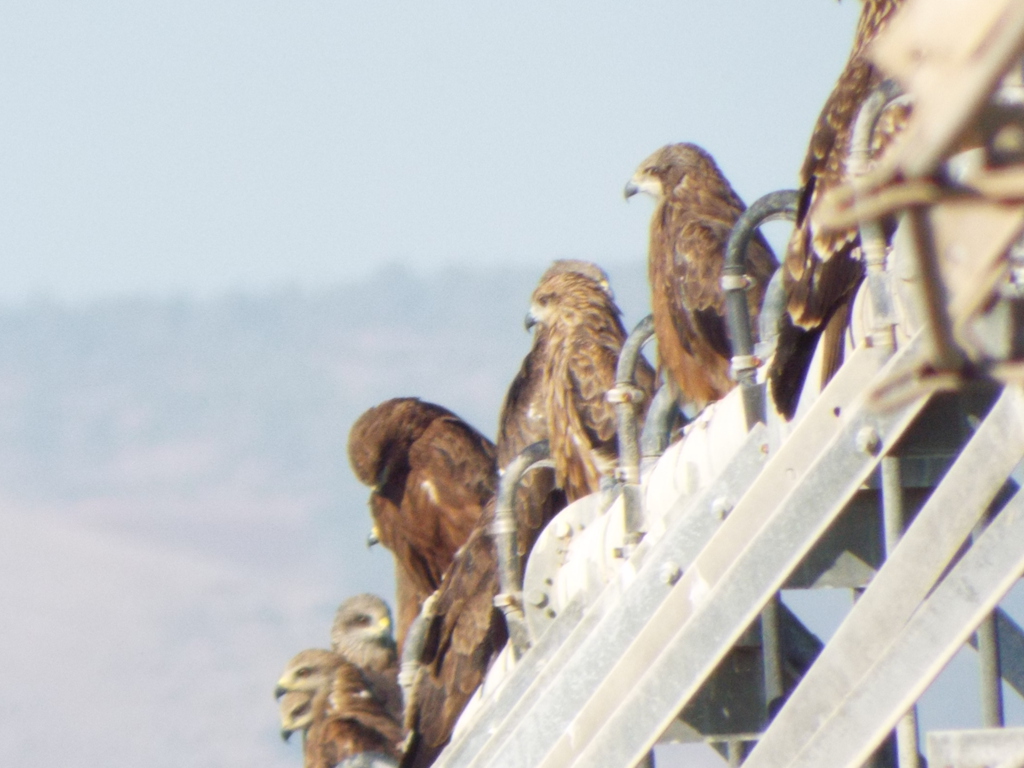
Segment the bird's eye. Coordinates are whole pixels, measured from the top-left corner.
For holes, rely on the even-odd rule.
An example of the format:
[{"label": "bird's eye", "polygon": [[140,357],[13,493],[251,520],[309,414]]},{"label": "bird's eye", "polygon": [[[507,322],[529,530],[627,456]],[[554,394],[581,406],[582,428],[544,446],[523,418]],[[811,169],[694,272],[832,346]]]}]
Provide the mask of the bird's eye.
[{"label": "bird's eye", "polygon": [[548,304],[549,300],[549,296],[545,295],[540,297],[539,296],[538,302],[541,306],[545,306]]},{"label": "bird's eye", "polygon": [[308,677],[311,673],[311,669],[307,667],[302,667],[297,670],[295,674],[299,678],[303,678]]},{"label": "bird's eye", "polygon": [[368,626],[371,622],[371,618],[366,615],[359,615],[354,619],[353,623],[359,626]]}]

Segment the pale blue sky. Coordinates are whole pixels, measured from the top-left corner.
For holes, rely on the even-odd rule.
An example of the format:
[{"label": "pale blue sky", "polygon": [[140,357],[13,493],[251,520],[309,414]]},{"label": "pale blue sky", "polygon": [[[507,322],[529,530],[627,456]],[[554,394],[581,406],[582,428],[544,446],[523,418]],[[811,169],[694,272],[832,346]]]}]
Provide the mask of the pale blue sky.
[{"label": "pale blue sky", "polygon": [[286,282],[310,287],[364,274],[380,263],[397,261],[425,270],[449,264],[513,262],[540,266],[555,257],[576,256],[612,263],[644,259],[650,205],[622,202],[621,188],[641,159],[667,141],[694,140],[711,150],[748,203],[761,193],[792,184],[814,119],[845,59],[860,4],[815,0],[596,2],[453,0],[423,3],[286,0],[126,0],[14,3],[0,6],[0,302],[41,294],[77,299],[125,293],[203,293],[264,288]]}]

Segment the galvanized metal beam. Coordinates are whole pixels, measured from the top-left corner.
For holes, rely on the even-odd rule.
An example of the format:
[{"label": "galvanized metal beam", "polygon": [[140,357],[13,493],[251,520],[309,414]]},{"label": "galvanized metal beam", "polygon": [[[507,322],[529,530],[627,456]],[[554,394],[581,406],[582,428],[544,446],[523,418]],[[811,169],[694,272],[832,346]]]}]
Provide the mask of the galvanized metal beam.
[{"label": "galvanized metal beam", "polygon": [[[610,582],[590,606],[577,626],[561,645],[557,653],[539,671],[517,667],[498,698],[504,699],[509,686],[529,684],[517,697],[508,696],[509,707],[496,707],[495,716],[479,720],[465,737],[467,745],[450,745],[434,764],[439,768],[482,765],[492,760],[502,765],[527,765],[511,752],[529,748],[545,737],[555,738],[561,725],[570,717],[575,698],[599,680],[602,669],[613,664],[628,643],[636,626],[641,626],[679,576],[673,574],[689,564],[721,523],[714,502],[728,494],[742,495],[768,462],[765,425],[756,425],[723,473],[703,492],[693,498],[681,499],[666,515],[672,526],[656,543],[643,539],[628,562],[624,562],[622,579]],[[530,735],[527,742],[513,737],[526,721]],[[563,617],[559,617],[537,644],[542,646]],[[646,579],[640,580],[641,563],[646,563]],[[631,591],[630,600],[624,599],[624,591]],[[673,569],[662,568],[667,563],[675,565]],[[628,590],[640,583],[640,590]]]},{"label": "galvanized metal beam", "polygon": [[[649,621],[540,763],[543,768],[577,766],[617,768],[634,764],[648,750],[679,709],[696,693],[702,682],[876,467],[881,454],[897,441],[929,399],[923,396],[881,414],[870,411],[862,397],[832,413],[841,429],[825,447],[816,446],[814,461],[796,473],[782,459],[787,447],[798,451],[808,440],[794,432]],[[913,342],[898,353],[878,376],[882,377],[918,350]],[[795,475],[789,484],[782,479],[790,472]]]},{"label": "galvanized metal beam", "polygon": [[926,736],[928,765],[938,768],[988,768],[995,766],[1010,768],[1024,763],[1024,728],[1001,728],[997,729],[979,729],[931,732]]},{"label": "galvanized metal beam", "polygon": [[[674,510],[667,516],[670,528],[650,551],[645,540],[624,572],[625,584],[611,584],[601,599],[613,604],[591,608],[607,612],[562,670],[553,670],[545,693],[524,712],[513,713],[496,729],[492,738],[473,760],[448,763],[444,766],[483,765],[535,766],[572,727],[575,713],[596,693],[607,674],[626,657],[645,663],[651,659],[649,654],[640,659],[627,651],[661,606],[676,576],[666,582],[667,564],[683,568],[701,548],[715,527],[701,520],[711,520],[712,507],[723,508],[717,501],[739,499],[763,463],[741,472],[738,468],[747,458],[742,450],[723,475],[726,482],[716,483],[695,501],[681,500],[677,506],[688,511],[681,515]],[[761,502],[753,506],[755,517],[780,502],[819,457],[822,450],[847,421],[845,410],[866,389],[885,361],[885,356],[873,349],[857,349],[797,426],[792,437],[755,481]],[[735,510],[726,521],[727,525],[737,516]],[[651,743],[660,735],[652,730]],[[741,531],[742,542],[751,534]]]},{"label": "galvanized metal beam", "polygon": [[820,725],[900,631],[961,548],[972,529],[1024,453],[1024,397],[1018,389],[1006,389],[961,454],[903,536],[895,550],[845,620],[745,763],[748,768],[784,768]]},{"label": "galvanized metal beam", "polygon": [[1024,491],[1019,491],[913,615],[890,645],[826,720],[791,763],[794,768],[810,768],[825,765],[835,768],[855,768],[866,759],[900,717],[920,696],[976,628],[1024,573],[1024,549],[1019,545],[1024,538]]}]

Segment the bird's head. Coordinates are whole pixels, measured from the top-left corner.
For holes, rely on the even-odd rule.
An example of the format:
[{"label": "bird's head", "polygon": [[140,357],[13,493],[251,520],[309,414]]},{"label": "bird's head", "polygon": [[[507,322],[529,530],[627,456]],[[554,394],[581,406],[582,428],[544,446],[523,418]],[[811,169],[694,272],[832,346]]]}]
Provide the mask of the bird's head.
[{"label": "bird's head", "polygon": [[361,483],[378,490],[387,482],[394,462],[402,463],[410,445],[419,438],[436,418],[450,415],[447,410],[413,397],[400,397],[385,401],[369,409],[358,418],[350,429],[348,441],[349,460],[354,473]]},{"label": "bird's head", "polygon": [[331,631],[332,649],[359,667],[380,668],[385,662],[385,657],[393,659],[396,646],[391,612],[386,602],[374,594],[362,594],[348,599],[338,608]]},{"label": "bird's head", "polygon": [[278,681],[275,694],[279,699],[293,691],[304,692],[310,695],[328,684],[333,674],[344,661],[338,654],[323,649],[309,649],[301,652],[290,660]]},{"label": "bird's head", "polygon": [[531,298],[530,310],[526,320],[527,330],[536,325],[542,328],[550,328],[557,324],[572,325],[580,321],[587,311],[598,308],[618,314],[607,274],[598,266],[590,262],[574,260],[561,260],[554,263],[542,277]]},{"label": "bird's head", "polygon": [[715,168],[714,162],[708,154],[698,146],[687,143],[665,145],[642,162],[625,187],[624,195],[627,200],[638,193],[646,193],[659,201],[670,193],[691,173],[703,173]]},{"label": "bird's head", "polygon": [[290,691],[283,694],[279,701],[279,710],[281,725],[281,737],[287,743],[294,732],[305,730],[309,727],[313,719],[312,694],[306,691]]}]

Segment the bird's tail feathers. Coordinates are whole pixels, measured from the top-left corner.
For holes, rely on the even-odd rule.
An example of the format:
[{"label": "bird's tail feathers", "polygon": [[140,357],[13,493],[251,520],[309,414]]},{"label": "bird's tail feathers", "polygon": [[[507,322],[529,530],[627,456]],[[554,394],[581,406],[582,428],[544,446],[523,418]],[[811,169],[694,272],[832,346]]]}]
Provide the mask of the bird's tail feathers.
[{"label": "bird's tail feathers", "polygon": [[788,420],[792,419],[796,411],[807,374],[822,328],[805,329],[794,324],[788,313],[783,313],[779,328],[775,353],[768,375],[771,394],[777,410]]}]

